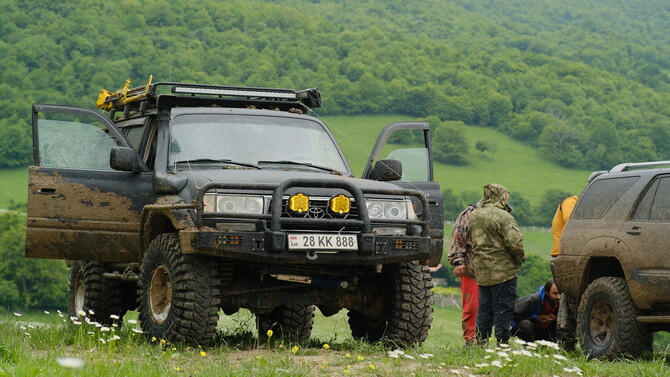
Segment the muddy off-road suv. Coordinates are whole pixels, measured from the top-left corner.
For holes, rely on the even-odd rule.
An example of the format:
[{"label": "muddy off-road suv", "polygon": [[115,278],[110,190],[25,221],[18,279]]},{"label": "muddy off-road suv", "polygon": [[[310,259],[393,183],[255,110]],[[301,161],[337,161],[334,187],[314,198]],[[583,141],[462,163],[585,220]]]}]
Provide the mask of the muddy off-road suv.
[{"label": "muddy off-road suv", "polygon": [[[353,337],[373,341],[382,339],[405,345],[425,341],[432,319],[432,283],[427,266],[437,264],[442,254],[443,205],[438,182],[433,181],[429,128],[425,122],[391,123],[380,134],[361,177],[356,179],[329,129],[310,109],[322,105],[319,89],[295,90],[154,82],[143,87],[101,92],[96,105],[105,112],[54,105],[33,105],[34,165],[30,167],[26,251],[28,257],[64,259],[71,265],[69,313],[75,315],[82,310],[103,324],[136,308],[145,337],[202,345],[212,345],[220,310],[229,315],[244,307],[255,314],[260,338],[270,330],[300,342],[310,337],[315,307],[328,317],[346,308]],[[393,132],[410,134],[413,144],[386,143]]]},{"label": "muddy off-road suv", "polygon": [[618,164],[608,172],[593,172],[562,234],[559,255],[554,262],[554,273],[558,287],[579,302],[577,313],[577,336],[584,351],[591,356],[613,358],[625,355],[636,356],[652,349],[653,331],[670,331],[670,258],[668,254],[670,245],[670,161],[662,162]]}]

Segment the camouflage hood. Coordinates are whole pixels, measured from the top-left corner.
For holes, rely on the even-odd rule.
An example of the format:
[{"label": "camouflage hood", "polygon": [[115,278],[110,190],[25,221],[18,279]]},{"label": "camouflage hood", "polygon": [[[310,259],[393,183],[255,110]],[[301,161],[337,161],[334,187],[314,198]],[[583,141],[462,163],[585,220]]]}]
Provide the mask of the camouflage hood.
[{"label": "camouflage hood", "polygon": [[511,209],[504,199],[505,194],[510,192],[507,188],[500,184],[492,183],[484,186],[484,196],[483,200],[482,207],[496,207],[504,210],[511,214]]}]

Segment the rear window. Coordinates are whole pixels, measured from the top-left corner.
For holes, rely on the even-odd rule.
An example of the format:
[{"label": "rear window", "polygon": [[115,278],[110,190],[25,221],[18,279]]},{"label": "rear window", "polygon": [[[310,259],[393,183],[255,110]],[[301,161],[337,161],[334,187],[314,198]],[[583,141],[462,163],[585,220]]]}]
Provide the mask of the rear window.
[{"label": "rear window", "polygon": [[602,218],[618,200],[639,178],[639,176],[632,176],[628,177],[604,179],[593,182],[583,194],[579,202],[572,215],[573,218],[592,219]]}]

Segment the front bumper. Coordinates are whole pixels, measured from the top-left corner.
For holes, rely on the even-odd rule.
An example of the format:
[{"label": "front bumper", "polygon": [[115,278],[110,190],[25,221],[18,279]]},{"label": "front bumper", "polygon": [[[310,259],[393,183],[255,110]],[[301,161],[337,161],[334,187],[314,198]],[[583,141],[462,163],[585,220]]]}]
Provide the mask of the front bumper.
[{"label": "front bumper", "polygon": [[368,265],[394,263],[412,260],[425,260],[429,258],[430,248],[430,237],[414,236],[380,236],[372,234],[358,234],[358,250],[323,251],[289,250],[287,246],[287,233],[274,231],[260,232],[229,232],[210,230],[187,229],[179,232],[182,249],[183,253],[198,253],[239,260],[254,262],[280,264],[301,264],[324,265],[330,264],[347,265]]}]

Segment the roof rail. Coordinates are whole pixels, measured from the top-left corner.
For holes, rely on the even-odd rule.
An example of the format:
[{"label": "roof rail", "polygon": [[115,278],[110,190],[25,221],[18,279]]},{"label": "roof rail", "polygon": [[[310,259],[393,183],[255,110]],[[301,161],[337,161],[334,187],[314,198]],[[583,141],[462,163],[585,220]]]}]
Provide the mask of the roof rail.
[{"label": "roof rail", "polygon": [[670,167],[670,161],[652,161],[652,162],[630,163],[632,162],[619,164],[612,168],[609,172],[613,173],[626,171],[638,168],[651,168],[663,166],[667,166]]},{"label": "roof rail", "polygon": [[299,91],[288,89],[212,85],[170,82],[162,82],[152,83],[151,75],[148,82],[145,86],[130,88],[131,79],[127,79],[123,88],[115,92],[110,92],[102,88],[96,102],[97,107],[106,111],[121,110],[127,106],[140,107],[141,103],[154,99],[158,96],[157,90],[161,87],[167,87],[169,92],[175,97],[192,99],[202,98],[211,104],[213,100],[227,101],[238,103],[250,102],[250,106],[260,103],[294,105],[307,109],[321,106],[322,102],[319,89],[313,88]]}]

